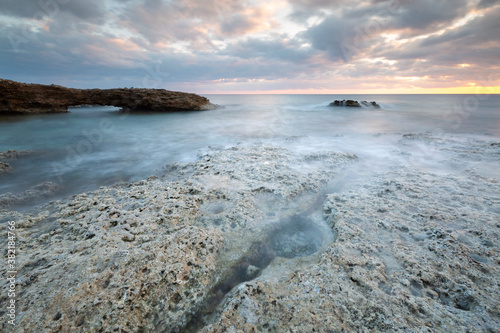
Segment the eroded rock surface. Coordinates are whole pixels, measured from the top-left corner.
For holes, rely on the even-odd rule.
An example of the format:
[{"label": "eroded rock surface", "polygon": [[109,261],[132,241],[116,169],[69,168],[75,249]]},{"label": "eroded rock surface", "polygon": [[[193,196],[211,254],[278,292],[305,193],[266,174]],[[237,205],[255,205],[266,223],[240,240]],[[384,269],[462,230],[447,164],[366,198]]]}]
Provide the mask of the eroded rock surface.
[{"label": "eroded rock surface", "polygon": [[[418,166],[420,155],[429,151],[411,149],[425,144],[446,152],[444,164],[454,168],[461,162],[473,166],[475,161],[498,164],[499,145],[494,142],[447,141],[427,135],[414,134],[401,136],[401,155],[415,158],[372,174],[368,180],[340,192],[317,198],[324,183],[339,176],[357,160],[354,155],[335,153],[296,154],[284,148],[259,146],[222,149],[214,148],[194,163],[169,165],[164,177],[113,186],[48,204],[37,211],[22,213],[4,211],[0,213],[1,231],[5,231],[7,221],[16,221],[19,241],[18,256],[19,303],[17,325],[27,331],[106,331],[297,332],[494,332],[500,330],[500,291],[498,281],[500,274],[500,177],[484,175],[483,170],[472,167],[453,173],[437,173]],[[334,238],[312,232],[323,224],[333,232]],[[304,228],[304,220],[313,223],[314,228]],[[299,223],[282,224],[298,217]],[[2,309],[7,299],[0,299]]]},{"label": "eroded rock surface", "polygon": [[[6,221],[16,221],[18,244],[18,283],[19,288],[17,325],[27,331],[63,331],[67,332],[110,331],[158,331],[179,332],[211,301],[221,300],[225,291],[220,284],[233,276],[235,271],[244,272],[249,280],[258,275],[264,266],[253,260],[262,253],[263,247],[254,246],[279,225],[280,220],[307,209],[315,202],[319,189],[340,170],[355,161],[355,156],[349,154],[327,153],[297,156],[285,149],[269,147],[237,147],[228,149],[215,149],[192,164],[178,164],[170,166],[162,180],[155,177],[136,183],[113,186],[52,203],[30,213],[2,212],[0,217],[2,233],[6,230]],[[7,283],[3,281],[1,305],[5,305]]]},{"label": "eroded rock surface", "polygon": [[[370,182],[342,193],[329,195],[323,206],[323,215],[336,233],[336,242],[330,244],[318,261],[303,265],[294,271],[282,270],[280,266],[269,266],[259,278],[241,285],[233,291],[219,311],[214,322],[204,328],[201,332],[250,332],[254,330],[268,332],[341,332],[491,332],[500,330],[500,297],[498,279],[500,275],[500,178],[483,177],[472,170],[466,170],[460,175],[445,175],[424,171],[409,164],[375,175]],[[450,155],[451,159],[492,161],[499,152],[496,145],[485,143],[464,144],[457,141]],[[435,147],[441,147],[441,140],[425,135],[413,135],[402,138],[402,145],[409,139],[429,142]],[[442,149],[450,149],[447,143]]]},{"label": "eroded rock surface", "polygon": [[8,80],[0,79],[0,113],[20,113],[27,114],[68,112],[68,106],[87,105],[107,105],[119,107],[127,110],[167,112],[172,111],[203,110],[212,109],[216,106],[211,104],[207,98],[194,94],[170,91],[162,89],[123,88],[115,89],[75,89],[54,85],[28,84]]}]

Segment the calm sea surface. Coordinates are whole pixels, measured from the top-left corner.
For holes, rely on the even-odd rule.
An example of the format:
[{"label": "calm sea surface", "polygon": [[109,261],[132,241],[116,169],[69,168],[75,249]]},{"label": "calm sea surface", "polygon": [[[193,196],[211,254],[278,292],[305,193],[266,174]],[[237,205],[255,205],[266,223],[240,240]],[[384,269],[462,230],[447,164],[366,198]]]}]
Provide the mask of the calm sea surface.
[{"label": "calm sea surface", "polygon": [[[59,184],[62,189],[58,196],[78,193],[122,181],[133,181],[161,173],[161,169],[169,163],[195,161],[197,154],[208,150],[210,146],[254,145],[259,144],[285,147],[297,152],[310,152],[324,150],[350,152],[357,154],[362,164],[374,171],[387,167],[389,161],[399,157],[394,152],[402,149],[398,142],[404,134],[428,133],[437,136],[465,140],[500,141],[500,95],[322,95],[208,95],[211,101],[224,107],[211,111],[168,113],[126,114],[113,107],[93,107],[71,108],[71,113],[17,117],[0,116],[0,150],[33,150],[32,155],[11,163],[16,173],[0,177],[0,193],[20,193],[41,182],[50,181]],[[365,108],[357,109],[327,107],[335,99],[375,100],[381,105],[381,109]],[[439,166],[440,156],[433,157],[426,151],[425,162],[428,167]],[[481,165],[486,171],[499,166]]]}]

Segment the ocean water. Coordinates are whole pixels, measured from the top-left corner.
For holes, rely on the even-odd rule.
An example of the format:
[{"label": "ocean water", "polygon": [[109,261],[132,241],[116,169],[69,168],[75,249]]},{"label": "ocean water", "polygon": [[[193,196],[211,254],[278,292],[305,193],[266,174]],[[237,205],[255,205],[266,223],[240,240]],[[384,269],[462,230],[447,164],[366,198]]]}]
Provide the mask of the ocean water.
[{"label": "ocean water", "polygon": [[[410,147],[401,145],[400,140],[404,134],[424,134],[439,138],[441,145],[449,141],[482,140],[486,142],[498,142],[500,138],[500,95],[206,95],[212,102],[222,106],[216,110],[208,111],[165,113],[125,113],[114,107],[83,107],[70,109],[71,113],[28,116],[0,116],[0,152],[11,149],[33,151],[31,155],[10,163],[15,170],[13,174],[0,176],[0,194],[10,193],[17,194],[45,181],[55,182],[61,190],[50,200],[120,182],[138,180],[162,173],[162,168],[171,163],[194,161],[198,154],[208,151],[210,146],[227,147],[238,145],[269,145],[286,147],[298,153],[321,151],[336,151],[356,153],[361,161],[348,178],[352,184],[360,182],[374,172],[401,163],[407,163],[441,172],[459,172],[472,165],[466,165],[453,169],[443,165],[443,149],[431,144],[416,144]],[[377,101],[382,109],[366,108],[334,108],[327,105],[335,99],[347,99]],[[498,176],[498,163],[481,161],[473,167],[486,176]],[[350,184],[339,184],[340,191]],[[33,201],[28,206],[41,203]]]}]

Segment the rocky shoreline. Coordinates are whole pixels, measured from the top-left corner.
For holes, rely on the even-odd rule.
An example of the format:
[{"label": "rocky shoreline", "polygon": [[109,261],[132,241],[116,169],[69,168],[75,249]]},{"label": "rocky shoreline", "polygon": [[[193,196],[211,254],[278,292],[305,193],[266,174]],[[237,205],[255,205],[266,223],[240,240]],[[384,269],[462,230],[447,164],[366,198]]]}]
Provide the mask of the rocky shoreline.
[{"label": "rocky shoreline", "polygon": [[120,107],[125,110],[138,111],[148,111],[163,112],[178,111],[209,110],[217,107],[206,98],[195,94],[180,92],[169,91],[162,89],[125,88],[113,89],[78,89],[68,88],[56,85],[26,84],[0,78],[0,114],[31,114],[68,112],[68,107],[83,105],[103,105]]},{"label": "rocky shoreline", "polygon": [[[280,147],[252,146],[248,147],[213,148],[193,163],[179,163],[166,167],[164,176],[128,184],[119,184],[51,203],[30,212],[0,211],[0,229],[5,232],[8,221],[16,221],[19,246],[17,325],[25,331],[85,332],[89,331],[250,332],[374,331],[395,332],[467,332],[496,331],[500,329],[500,297],[498,281],[500,274],[500,178],[483,176],[472,169],[455,176],[438,174],[408,164],[398,165],[376,174],[366,182],[337,193],[325,192],[325,184],[340,180],[360,160],[352,154],[333,152],[298,154]],[[438,137],[411,134],[400,137],[401,154],[407,154],[412,145],[430,142],[435,149],[444,149],[452,156],[447,163],[459,161],[494,161],[500,152],[498,145],[479,141],[441,146]],[[4,311],[7,298],[2,295],[0,311]],[[8,285],[5,281],[2,286],[4,296]]]}]

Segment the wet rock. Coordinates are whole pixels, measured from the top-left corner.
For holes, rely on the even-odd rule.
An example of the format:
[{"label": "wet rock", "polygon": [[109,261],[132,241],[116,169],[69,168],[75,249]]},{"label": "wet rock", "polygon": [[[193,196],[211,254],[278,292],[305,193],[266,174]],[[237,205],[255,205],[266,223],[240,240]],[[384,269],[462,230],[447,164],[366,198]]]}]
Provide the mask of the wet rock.
[{"label": "wet rock", "polygon": [[323,240],[323,236],[320,230],[315,226],[313,222],[299,216],[295,216],[281,228],[276,231],[272,239],[272,244],[275,254],[282,257],[289,258],[308,256],[316,252],[321,247]]},{"label": "wet rock", "polygon": [[363,107],[367,107],[380,108],[380,105],[374,101],[369,102],[365,101],[361,101],[361,102],[353,100],[335,100],[329,104],[329,106],[334,107],[356,107],[354,108]]},{"label": "wet rock", "polygon": [[23,151],[10,150],[6,151],[0,151],[0,161],[9,160],[16,160],[22,157],[32,154],[34,152],[28,151]]},{"label": "wet rock", "polygon": [[[322,185],[339,175],[339,171],[357,161],[350,154],[324,153],[297,155],[281,147],[256,147],[215,148],[187,166],[179,164],[168,170],[176,175],[109,187],[49,204],[35,212],[0,214],[0,221],[16,219],[23,260],[18,275],[24,293],[20,301],[18,323],[27,331],[179,331],[185,328],[203,332],[244,331],[309,332],[318,331],[389,332],[402,331],[498,331],[500,258],[498,242],[498,211],[484,208],[486,204],[496,205],[500,191],[498,178],[477,176],[473,173],[446,175],[399,165],[376,174],[365,182],[346,191],[327,195],[322,208],[314,205]],[[323,238],[321,246],[314,254],[290,257],[274,256],[275,252],[307,254],[317,238],[308,236],[307,226],[321,223],[331,228],[332,236]],[[490,150],[478,150],[484,159],[492,158]],[[457,145],[453,156],[466,149]],[[310,163],[315,163],[315,169],[306,169]],[[136,237],[128,240],[122,238],[129,234]],[[5,223],[0,225],[0,232],[5,232]],[[40,312],[38,304],[47,304]],[[427,136],[425,140],[432,143],[433,137]]]},{"label": "wet rock", "polygon": [[[18,268],[18,279],[23,282],[23,295],[20,299],[16,323],[26,331],[148,331],[178,332],[196,319],[201,309],[213,309],[232,288],[245,281],[257,278],[274,257],[273,250],[263,243],[282,221],[310,207],[322,185],[356,160],[352,154],[331,153],[323,154],[314,170],[304,173],[297,171],[309,164],[308,156],[295,154],[284,148],[255,146],[213,150],[200,156],[196,162],[169,168],[169,176],[107,187],[50,203],[35,211],[20,213],[0,211],[0,222],[15,218],[18,238],[24,240],[18,245],[24,259]],[[6,231],[6,223],[0,225],[0,232]],[[0,330],[6,330],[5,321],[0,324]],[[2,293],[9,287],[2,283]],[[39,311],[42,303],[45,311]]]},{"label": "wet rock", "polygon": [[[217,320],[203,328],[200,332],[244,331],[256,326],[271,331],[374,331],[380,332],[418,331],[425,327],[437,331],[496,331],[500,329],[498,314],[500,302],[498,280],[500,266],[485,258],[500,258],[497,227],[500,216],[493,210],[486,210],[476,203],[484,201],[498,202],[499,178],[478,177],[474,175],[445,176],[409,167],[398,166],[395,170],[382,172],[369,181],[347,192],[328,195],[321,214],[334,230],[337,241],[329,245],[319,260],[304,264],[292,272],[283,270],[283,264],[271,264],[259,278],[239,287],[221,309]],[[485,159],[492,158],[487,150],[477,150]],[[447,203],[450,192],[454,193],[455,206]],[[392,207],[381,215],[379,207]],[[468,238],[466,243],[457,240],[461,235]],[[428,135],[425,140],[434,145],[433,138]],[[463,149],[457,145],[457,154]],[[252,326],[246,321],[252,317]],[[434,146],[440,147],[439,138]],[[404,140],[421,140],[409,137]],[[486,248],[485,242],[494,245]]]},{"label": "wet rock", "polygon": [[361,107],[360,103],[358,101],[350,100],[335,100],[335,101],[329,104],[329,106],[342,107]]},{"label": "wet rock", "polygon": [[13,170],[11,166],[8,163],[0,162],[0,175],[7,173],[11,173]]}]

